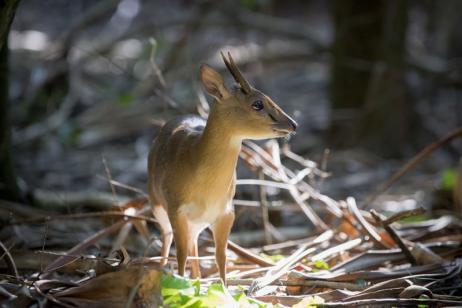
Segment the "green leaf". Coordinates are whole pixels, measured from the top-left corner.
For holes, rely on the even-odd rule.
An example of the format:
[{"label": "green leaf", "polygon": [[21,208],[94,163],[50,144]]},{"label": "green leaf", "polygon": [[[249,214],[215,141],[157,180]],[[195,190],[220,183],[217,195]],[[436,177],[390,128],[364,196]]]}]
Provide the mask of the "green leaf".
[{"label": "green leaf", "polygon": [[191,283],[187,280],[182,278],[175,277],[172,275],[163,275],[161,278],[161,286],[162,288],[175,289],[184,289],[189,288],[191,287]]},{"label": "green leaf", "polygon": [[192,284],[195,289],[195,296],[200,296],[200,286],[201,288],[200,281],[198,280],[196,280],[192,282]]},{"label": "green leaf", "polygon": [[441,185],[443,189],[447,190],[451,190],[454,188],[456,181],[457,176],[457,172],[456,169],[452,168],[448,168],[443,171],[441,179]]},{"label": "green leaf", "polygon": [[312,296],[305,297],[302,301],[301,301],[292,307],[297,308],[315,308],[319,306],[320,305],[324,304],[324,299],[316,295]]},{"label": "green leaf", "polygon": [[215,307],[223,305],[228,305],[232,303],[236,303],[236,301],[235,300],[224,286],[223,284],[212,284],[209,288],[207,292],[203,297],[202,299],[202,303],[207,307]]},{"label": "green leaf", "polygon": [[268,260],[269,261],[276,263],[281,260],[285,258],[285,256],[280,254],[273,255],[269,255],[264,253],[260,253],[260,256]]},{"label": "green leaf", "polygon": [[175,307],[184,305],[191,301],[191,299],[196,295],[196,289],[188,280],[180,278],[175,277],[172,275],[163,275],[161,278],[161,294],[163,298],[163,303],[172,307]]},{"label": "green leaf", "polygon": [[424,214],[420,215],[416,215],[404,218],[404,219],[399,220],[400,223],[409,223],[425,221],[431,219],[432,217],[428,215]]},{"label": "green leaf", "polygon": [[318,269],[328,270],[331,267],[323,260],[317,260],[315,261],[314,262],[314,266]]},{"label": "green leaf", "polygon": [[161,278],[161,292],[163,299],[163,303],[164,307],[177,308],[193,308],[216,307],[235,307],[258,308],[268,308],[275,307],[271,304],[267,304],[254,299],[249,298],[242,292],[234,296],[232,296],[223,284],[219,283],[211,284],[205,293],[201,293],[201,286],[199,280],[191,281],[186,279],[175,277],[171,275],[163,275]]},{"label": "green leaf", "polygon": [[266,308],[270,308],[274,306],[270,303],[266,303],[247,297],[244,293],[240,293],[236,295],[235,294],[234,298],[237,302],[240,308],[241,307],[245,307]]},{"label": "green leaf", "polygon": [[126,106],[125,107],[129,106],[134,102],[134,98],[132,94],[127,92],[122,92],[124,93],[120,93],[117,97],[117,103],[122,106]]}]

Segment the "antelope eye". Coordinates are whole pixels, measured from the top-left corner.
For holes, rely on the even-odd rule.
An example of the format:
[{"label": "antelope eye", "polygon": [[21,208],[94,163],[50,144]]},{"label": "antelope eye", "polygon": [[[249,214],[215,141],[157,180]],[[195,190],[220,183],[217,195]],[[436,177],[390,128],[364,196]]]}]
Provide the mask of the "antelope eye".
[{"label": "antelope eye", "polygon": [[264,107],[263,102],[261,100],[257,100],[252,103],[252,108],[257,111],[259,111],[263,109]]}]

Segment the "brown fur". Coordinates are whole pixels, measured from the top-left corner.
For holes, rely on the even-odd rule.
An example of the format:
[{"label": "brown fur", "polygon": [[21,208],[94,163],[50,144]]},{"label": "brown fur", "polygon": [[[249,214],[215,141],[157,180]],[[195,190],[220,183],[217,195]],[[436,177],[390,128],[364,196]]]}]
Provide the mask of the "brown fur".
[{"label": "brown fur", "polygon": [[[197,256],[197,240],[199,233],[210,225],[214,236],[217,263],[221,277],[226,283],[226,251],[227,241],[234,218],[232,199],[234,195],[236,175],[235,171],[238,157],[243,139],[260,139],[285,136],[296,128],[296,123],[289,117],[267,96],[255,89],[245,94],[238,88],[231,92],[226,87],[221,76],[209,66],[201,66],[201,80],[209,94],[217,99],[212,107],[207,122],[196,116],[181,117],[168,122],[161,130],[150,151],[148,161],[148,186],[150,199],[155,217],[158,221],[163,240],[162,256],[167,258],[172,240],[172,230],[176,245],[179,274],[184,275],[187,255]],[[200,277],[199,261],[193,261],[191,273],[193,277]],[[260,99],[265,107],[262,111],[257,111],[252,108],[252,103]]]}]

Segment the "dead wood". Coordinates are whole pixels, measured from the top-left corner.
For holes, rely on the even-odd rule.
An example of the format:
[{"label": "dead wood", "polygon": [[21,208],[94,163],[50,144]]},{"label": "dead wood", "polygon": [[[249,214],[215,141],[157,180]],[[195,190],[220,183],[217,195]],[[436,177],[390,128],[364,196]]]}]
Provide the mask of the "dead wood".
[{"label": "dead wood", "polygon": [[439,140],[427,146],[410,160],[406,164],[393,174],[390,178],[380,185],[374,193],[364,201],[364,204],[369,205],[381,194],[389,188],[398,180],[416,165],[425,158],[431,154],[436,150],[458,138],[462,137],[462,126],[454,130]]}]

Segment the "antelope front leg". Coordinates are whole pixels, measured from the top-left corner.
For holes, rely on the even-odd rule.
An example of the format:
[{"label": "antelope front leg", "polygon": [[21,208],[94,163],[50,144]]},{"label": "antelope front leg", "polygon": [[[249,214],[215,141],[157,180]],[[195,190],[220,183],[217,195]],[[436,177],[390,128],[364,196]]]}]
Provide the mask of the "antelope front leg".
[{"label": "antelope front leg", "polygon": [[215,245],[215,253],[216,261],[222,281],[226,286],[226,256],[227,242],[233,223],[235,217],[234,212],[230,212],[223,215],[218,218],[212,227],[212,229]]},{"label": "antelope front leg", "polygon": [[176,250],[176,254],[178,265],[178,274],[184,277],[185,270],[188,253],[189,241],[189,224],[187,219],[184,215],[180,214],[171,220],[173,231]]}]

